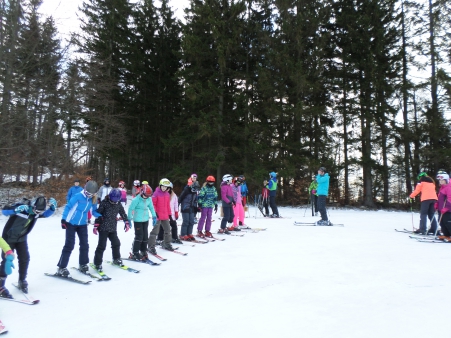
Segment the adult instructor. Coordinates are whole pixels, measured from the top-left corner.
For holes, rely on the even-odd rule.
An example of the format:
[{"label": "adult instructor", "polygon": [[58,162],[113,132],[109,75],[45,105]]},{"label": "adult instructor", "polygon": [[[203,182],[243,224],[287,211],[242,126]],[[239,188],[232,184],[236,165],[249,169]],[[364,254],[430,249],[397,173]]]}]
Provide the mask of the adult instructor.
[{"label": "adult instructor", "polygon": [[320,226],[327,226],[331,225],[328,219],[326,208],[326,199],[328,194],[329,184],[329,175],[326,171],[326,167],[320,167],[318,171],[318,175],[316,176],[316,180],[318,184],[316,191],[318,197],[317,204],[318,210],[321,216],[321,220],[315,223]]}]

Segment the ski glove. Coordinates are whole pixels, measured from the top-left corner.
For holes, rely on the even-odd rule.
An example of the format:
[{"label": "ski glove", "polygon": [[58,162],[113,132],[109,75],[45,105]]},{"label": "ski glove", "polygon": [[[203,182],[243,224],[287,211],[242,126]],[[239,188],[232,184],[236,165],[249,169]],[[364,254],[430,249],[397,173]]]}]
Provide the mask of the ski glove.
[{"label": "ski glove", "polygon": [[179,214],[176,210],[175,215],[175,219],[178,220],[179,216]]},{"label": "ski glove", "polygon": [[94,235],[98,235],[98,227],[101,225],[97,223],[95,224],[94,225],[93,231]]},{"label": "ski glove", "polygon": [[316,193],[316,189],[312,189],[311,193],[315,195]]},{"label": "ski glove", "polygon": [[66,228],[67,230],[67,221],[63,219],[61,221],[61,228],[65,230]]},{"label": "ski glove", "polygon": [[152,224],[155,228],[157,221],[157,216],[156,216],[152,218]]},{"label": "ski glove", "polygon": [[6,275],[10,275],[12,273],[12,269],[16,267],[14,266],[13,262],[14,258],[14,254],[12,250],[10,250],[5,253],[5,260],[6,258],[5,265],[5,271]]},{"label": "ski glove", "polygon": [[217,213],[218,207],[217,203],[214,208],[214,212]]},{"label": "ski glove", "polygon": [[438,203],[437,201],[434,205],[434,209],[437,210],[438,210]]},{"label": "ski glove", "polygon": [[197,212],[202,212],[202,211],[201,207],[197,207]]},{"label": "ski glove", "polygon": [[28,213],[29,207],[26,205],[21,205],[19,206],[15,209],[16,214],[17,213],[24,212],[26,212]]},{"label": "ski glove", "polygon": [[49,200],[50,208],[53,211],[55,211],[57,207],[57,202],[54,198],[50,198]]},{"label": "ski glove", "polygon": [[130,229],[130,223],[128,221],[124,221],[125,226],[124,227],[125,232],[129,231]]}]

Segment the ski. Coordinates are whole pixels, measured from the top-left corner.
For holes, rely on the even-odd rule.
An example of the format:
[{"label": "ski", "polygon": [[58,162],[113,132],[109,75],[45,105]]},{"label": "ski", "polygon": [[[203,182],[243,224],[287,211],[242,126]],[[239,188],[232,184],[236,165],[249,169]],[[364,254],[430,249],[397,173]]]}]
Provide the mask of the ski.
[{"label": "ski", "polygon": [[106,281],[111,280],[111,277],[107,276],[103,271],[100,271],[96,269],[94,264],[93,263],[89,263],[89,266],[94,270],[100,275],[101,279],[102,280]]},{"label": "ski", "polygon": [[162,261],[166,261],[168,259],[161,257],[161,256],[157,254],[153,254],[149,252],[147,252],[158,259]]},{"label": "ski", "polygon": [[268,229],[266,228],[256,228],[246,227],[240,228],[239,226],[239,229],[244,230],[250,230],[256,232],[262,231],[266,231]]},{"label": "ski", "polygon": [[0,319],[0,334],[3,334],[8,332],[8,331],[4,325],[1,321]]},{"label": "ski", "polygon": [[70,276],[66,277],[60,275],[48,273],[45,273],[46,276],[53,277],[60,279],[69,281],[74,282],[80,284],[88,284],[92,282],[93,281],[85,281],[77,279],[74,278]]},{"label": "ski", "polygon": [[92,274],[88,272],[87,273],[83,272],[77,268],[76,267],[72,267],[70,268],[76,270],[82,274],[90,277],[98,281],[102,281],[103,279],[99,276]]},{"label": "ski", "polygon": [[25,298],[29,301],[30,301],[34,302],[39,303],[39,300],[37,300],[33,297],[32,297],[26,293],[20,288],[18,284],[14,283],[11,284],[21,291]]},{"label": "ski", "polygon": [[194,240],[188,241],[182,240],[182,242],[187,243],[192,243],[203,244],[207,244],[208,242],[209,241],[204,241]]},{"label": "ski", "polygon": [[210,237],[217,241],[225,241],[225,238],[223,239],[215,237]]},{"label": "ski", "polygon": [[188,254],[186,253],[185,253],[178,251],[174,249],[175,250],[169,250],[162,247],[162,249],[168,251],[181,255],[185,256]]},{"label": "ski", "polygon": [[294,224],[292,225],[299,226],[310,226],[327,227],[336,226],[340,227],[344,227],[344,224],[331,223],[331,224],[327,226],[323,225],[316,225],[316,222],[294,222]]},{"label": "ski", "polygon": [[34,305],[39,303],[39,300],[33,300],[35,301],[25,299],[21,299],[9,298],[1,297],[0,295],[0,299],[10,301],[16,302],[29,305]]},{"label": "ski", "polygon": [[406,229],[403,230],[393,229],[397,232],[404,233],[413,234],[413,231],[405,230]]},{"label": "ski", "polygon": [[208,242],[213,242],[216,240],[212,238],[211,238],[206,237],[202,239]]},{"label": "ski", "polygon": [[451,242],[447,242],[442,240],[429,239],[425,239],[415,238],[418,242],[429,243],[449,243]]},{"label": "ski", "polygon": [[187,246],[195,247],[195,244],[193,244],[194,242],[187,241],[185,242],[182,241],[182,244],[180,245]]},{"label": "ski", "polygon": [[154,266],[162,265],[160,264],[162,263],[157,263],[150,260],[151,259],[143,260],[138,260],[127,258],[122,258],[120,259],[130,261],[137,262],[147,264]]},{"label": "ski", "polygon": [[239,237],[244,237],[245,234],[238,234],[234,232],[229,234],[232,236]]},{"label": "ski", "polygon": [[107,263],[112,265],[113,266],[117,267],[123,270],[135,273],[139,273],[140,271],[124,265],[119,265],[115,264],[111,261],[106,261]]}]

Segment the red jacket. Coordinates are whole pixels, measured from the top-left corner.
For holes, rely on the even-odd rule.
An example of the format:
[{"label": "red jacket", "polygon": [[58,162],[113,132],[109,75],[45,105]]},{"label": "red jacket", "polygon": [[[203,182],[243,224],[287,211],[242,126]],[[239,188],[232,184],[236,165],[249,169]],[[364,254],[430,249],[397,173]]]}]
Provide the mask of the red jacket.
[{"label": "red jacket", "polygon": [[157,217],[158,220],[169,220],[169,216],[171,215],[170,200],[170,195],[167,191],[163,192],[159,187],[157,187],[152,197],[152,200]]}]

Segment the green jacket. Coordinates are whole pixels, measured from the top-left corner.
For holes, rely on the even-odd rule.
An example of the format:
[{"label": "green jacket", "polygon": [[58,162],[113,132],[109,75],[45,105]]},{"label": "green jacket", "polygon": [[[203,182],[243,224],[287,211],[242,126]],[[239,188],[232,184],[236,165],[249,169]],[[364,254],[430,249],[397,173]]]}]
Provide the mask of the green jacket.
[{"label": "green jacket", "polygon": [[141,195],[137,195],[132,201],[129,207],[128,212],[128,220],[136,222],[145,222],[149,220],[149,210],[154,219],[156,215],[152,201],[152,198],[143,199]]},{"label": "green jacket", "polygon": [[[310,195],[312,190],[317,190],[318,184],[316,180],[312,181],[309,187],[309,193]],[[317,195],[317,193],[313,194],[316,195]]]},{"label": "green jacket", "polygon": [[0,238],[0,247],[3,252],[6,253],[6,252],[11,250],[11,249],[7,242],[1,237]]}]

